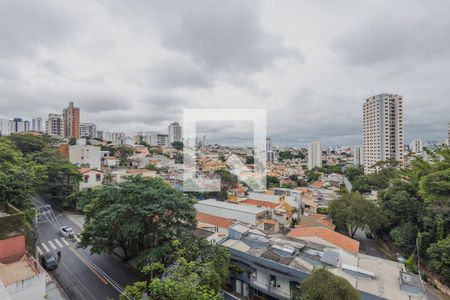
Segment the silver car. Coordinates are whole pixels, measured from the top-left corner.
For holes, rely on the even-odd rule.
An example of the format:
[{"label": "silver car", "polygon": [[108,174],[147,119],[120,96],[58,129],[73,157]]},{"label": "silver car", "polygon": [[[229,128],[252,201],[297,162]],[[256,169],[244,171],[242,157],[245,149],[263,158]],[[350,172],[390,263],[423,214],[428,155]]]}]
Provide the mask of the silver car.
[{"label": "silver car", "polygon": [[72,235],[74,235],[74,231],[72,227],[68,226],[64,226],[59,229],[59,234],[64,237],[74,236]]}]

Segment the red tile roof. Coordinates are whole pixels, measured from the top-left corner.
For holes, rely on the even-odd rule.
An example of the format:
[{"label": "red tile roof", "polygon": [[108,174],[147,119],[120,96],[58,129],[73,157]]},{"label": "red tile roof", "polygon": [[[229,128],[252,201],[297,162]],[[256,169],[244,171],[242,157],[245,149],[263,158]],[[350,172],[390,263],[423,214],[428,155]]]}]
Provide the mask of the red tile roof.
[{"label": "red tile roof", "polygon": [[225,218],[208,214],[197,212],[196,217],[197,221],[203,223],[209,224],[224,228],[227,228],[234,224],[235,222],[233,219]]},{"label": "red tile roof", "polygon": [[324,184],[324,182],[322,181],[317,181],[315,182],[311,184],[310,183],[310,187],[317,188],[322,188]]},{"label": "red tile roof", "polygon": [[324,227],[310,227],[308,228],[295,228],[290,231],[287,235],[289,237],[298,238],[305,237],[309,237],[313,236],[318,237],[338,247],[343,249],[354,253],[358,253],[359,249],[359,241],[350,238],[346,236]]},{"label": "red tile roof", "polygon": [[278,207],[280,204],[275,203],[267,201],[256,200],[252,199],[247,199],[245,200],[240,202],[240,203],[245,204],[253,205],[263,207],[268,207],[273,209],[274,208]]}]

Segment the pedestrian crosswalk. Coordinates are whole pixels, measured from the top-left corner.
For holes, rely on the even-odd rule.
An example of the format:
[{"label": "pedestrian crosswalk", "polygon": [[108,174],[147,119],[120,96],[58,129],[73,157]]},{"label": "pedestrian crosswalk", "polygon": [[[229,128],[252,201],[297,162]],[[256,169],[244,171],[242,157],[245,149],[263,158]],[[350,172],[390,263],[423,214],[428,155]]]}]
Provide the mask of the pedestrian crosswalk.
[{"label": "pedestrian crosswalk", "polygon": [[62,248],[67,247],[70,245],[68,241],[65,238],[61,237],[60,238],[56,238],[52,240],[43,241],[37,244],[37,250],[39,255],[42,255],[49,252],[53,251],[57,251],[57,250]]}]

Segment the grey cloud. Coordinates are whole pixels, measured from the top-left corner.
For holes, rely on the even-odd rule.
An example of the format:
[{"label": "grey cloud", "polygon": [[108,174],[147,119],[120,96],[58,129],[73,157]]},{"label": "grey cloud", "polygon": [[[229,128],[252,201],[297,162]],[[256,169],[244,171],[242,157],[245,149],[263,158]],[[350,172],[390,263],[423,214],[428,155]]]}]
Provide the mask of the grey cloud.
[{"label": "grey cloud", "polygon": [[450,57],[450,20],[447,13],[449,6],[447,1],[416,2],[408,1],[402,5],[398,5],[398,9],[391,9],[390,5],[385,6],[386,10],[380,11],[375,11],[365,19],[363,24],[354,27],[353,31],[345,33],[335,41],[333,45],[346,61],[356,65],[370,65],[380,63],[395,63],[408,62],[410,67],[414,64],[421,64]]},{"label": "grey cloud", "polygon": [[7,0],[2,2],[0,12],[0,37],[2,45],[0,48],[0,53],[1,57],[18,57],[22,56],[27,57],[34,54],[41,47],[50,47],[54,46],[56,41],[69,38],[69,34],[75,27],[75,20],[68,12],[61,3],[46,0],[38,1],[33,0],[29,1],[23,0]]},{"label": "grey cloud", "polygon": [[249,72],[258,71],[265,67],[270,65],[276,60],[282,58],[289,58],[302,59],[297,49],[288,47],[283,45],[283,40],[264,31],[260,22],[259,8],[254,6],[255,2],[245,1],[201,1],[195,3],[190,8],[180,12],[172,26],[164,27],[163,44],[171,51],[182,52],[191,57],[204,68],[211,71],[240,71]]}]

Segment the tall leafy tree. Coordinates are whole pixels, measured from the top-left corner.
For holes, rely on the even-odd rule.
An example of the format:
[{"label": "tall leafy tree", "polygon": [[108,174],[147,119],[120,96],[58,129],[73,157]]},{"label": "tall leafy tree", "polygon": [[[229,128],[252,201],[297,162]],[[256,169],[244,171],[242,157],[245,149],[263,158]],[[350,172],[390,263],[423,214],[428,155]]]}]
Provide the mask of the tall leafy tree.
[{"label": "tall leafy tree", "polygon": [[374,202],[367,200],[361,195],[358,193],[353,192],[351,193],[345,193],[339,198],[330,204],[329,209],[330,214],[334,222],[342,229],[347,229],[350,233],[350,234],[353,239],[358,228],[363,228],[367,225],[372,231],[376,231],[384,222],[384,216],[381,210]]},{"label": "tall leafy tree", "polygon": [[427,254],[430,260],[429,264],[430,268],[440,276],[446,284],[450,284],[450,235],[445,239],[441,240],[436,243],[432,244],[427,250]]},{"label": "tall leafy tree", "polygon": [[82,247],[92,246],[91,253],[111,252],[118,247],[122,248],[125,254],[124,260],[143,250],[160,245],[173,237],[182,229],[191,229],[195,227],[195,210],[193,206],[193,200],[183,195],[159,178],[143,178],[139,176],[131,176],[124,182],[110,186],[103,186],[95,191],[95,195],[85,208],[86,220],[81,242]]}]

